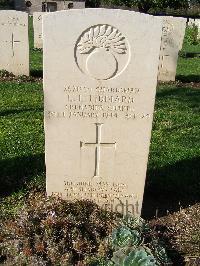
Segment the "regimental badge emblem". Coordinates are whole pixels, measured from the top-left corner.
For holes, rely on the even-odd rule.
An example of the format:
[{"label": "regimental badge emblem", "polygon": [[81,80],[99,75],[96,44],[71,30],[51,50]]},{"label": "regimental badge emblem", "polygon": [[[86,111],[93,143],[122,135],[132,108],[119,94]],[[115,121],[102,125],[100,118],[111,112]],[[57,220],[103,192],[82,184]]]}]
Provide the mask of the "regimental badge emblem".
[{"label": "regimental badge emblem", "polygon": [[76,63],[79,69],[84,73],[95,79],[100,80],[105,80],[113,78],[123,72],[127,66],[129,62],[130,58],[130,50],[128,41],[125,37],[119,30],[114,27],[110,25],[104,25],[96,25],[91,27],[82,33],[79,37],[75,46],[75,57]]}]

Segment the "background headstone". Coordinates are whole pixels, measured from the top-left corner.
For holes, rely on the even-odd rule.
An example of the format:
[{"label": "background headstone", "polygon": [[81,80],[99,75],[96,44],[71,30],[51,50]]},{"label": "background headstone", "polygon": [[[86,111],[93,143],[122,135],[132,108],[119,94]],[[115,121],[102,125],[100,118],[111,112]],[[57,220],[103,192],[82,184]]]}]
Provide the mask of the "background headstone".
[{"label": "background headstone", "polygon": [[200,19],[196,19],[195,25],[198,27],[198,36],[197,36],[200,41]]},{"label": "background headstone", "polygon": [[188,22],[188,26],[193,26],[191,25],[195,24],[195,19],[191,19],[191,17]]},{"label": "background headstone", "polygon": [[0,11],[0,69],[9,71],[16,75],[29,75],[29,50],[28,27],[28,14],[20,11],[8,10],[10,11]]},{"label": "background headstone", "polygon": [[47,13],[41,12],[34,12],[33,15],[33,20],[34,36],[34,48],[41,48],[43,47],[42,34],[42,16]]},{"label": "background headstone", "polygon": [[86,9],[46,14],[43,19],[44,85],[45,119],[45,135],[47,190],[47,194],[58,193],[68,199],[90,199],[103,206],[125,213],[140,214],[142,204],[152,124],[157,77],[162,27],[162,22],[160,18],[129,11],[105,9]]},{"label": "background headstone", "polygon": [[163,19],[163,24],[162,37],[160,55],[159,71],[158,78],[159,81],[175,81],[176,72],[178,56],[179,51],[182,49],[183,39],[184,39],[186,23],[186,19],[182,18],[168,17],[162,17]]}]

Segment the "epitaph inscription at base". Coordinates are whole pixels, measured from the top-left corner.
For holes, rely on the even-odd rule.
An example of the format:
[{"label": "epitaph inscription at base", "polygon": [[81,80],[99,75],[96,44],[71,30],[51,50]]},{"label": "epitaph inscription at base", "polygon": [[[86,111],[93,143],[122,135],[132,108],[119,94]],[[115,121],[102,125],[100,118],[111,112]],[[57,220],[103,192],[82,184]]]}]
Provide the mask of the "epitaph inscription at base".
[{"label": "epitaph inscription at base", "polygon": [[87,9],[85,10],[74,10],[45,15],[43,19],[44,79],[45,123],[45,146],[47,185],[47,194],[57,193],[70,200],[79,199],[87,199],[95,201],[102,207],[127,214],[128,213],[139,215],[141,211],[147,165],[153,115],[162,26],[162,21],[158,18],[151,16],[128,11],[100,9]]}]

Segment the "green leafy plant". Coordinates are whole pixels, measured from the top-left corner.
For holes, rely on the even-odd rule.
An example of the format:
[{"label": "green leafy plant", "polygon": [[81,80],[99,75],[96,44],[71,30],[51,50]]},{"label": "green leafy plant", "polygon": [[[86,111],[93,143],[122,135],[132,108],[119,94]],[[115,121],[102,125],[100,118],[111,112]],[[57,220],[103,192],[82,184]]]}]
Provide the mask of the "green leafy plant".
[{"label": "green leafy plant", "polygon": [[141,236],[139,231],[135,230],[131,230],[130,228],[123,226],[116,229],[114,230],[112,234],[112,243],[113,247],[118,247],[122,248],[126,246],[138,246],[142,241]]},{"label": "green leafy plant", "polygon": [[125,259],[123,263],[123,266],[155,266],[157,265],[156,262],[155,258],[144,249],[142,248],[139,249],[134,251],[131,251]]},{"label": "green leafy plant", "polygon": [[198,26],[194,24],[192,26],[188,26],[186,29],[185,40],[186,43],[192,45],[198,45],[196,44],[200,43],[200,40],[198,38]]},{"label": "green leafy plant", "polygon": [[106,265],[125,266],[153,266],[166,264],[170,265],[170,262],[163,244],[155,237],[152,231],[145,221],[140,218],[129,216],[119,220],[119,225],[114,229],[112,233],[108,238],[108,242],[112,251],[109,259],[108,256],[103,260],[101,256],[87,265],[91,265],[89,266],[95,265],[102,266]]}]

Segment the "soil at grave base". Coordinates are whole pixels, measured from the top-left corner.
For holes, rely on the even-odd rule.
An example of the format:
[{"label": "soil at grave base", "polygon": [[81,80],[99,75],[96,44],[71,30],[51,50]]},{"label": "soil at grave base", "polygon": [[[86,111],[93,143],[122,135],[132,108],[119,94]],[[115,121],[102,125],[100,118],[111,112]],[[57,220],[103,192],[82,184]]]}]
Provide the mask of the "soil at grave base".
[{"label": "soil at grave base", "polygon": [[185,83],[181,82],[177,82],[175,83],[177,87],[188,87],[196,89],[200,89],[200,82],[195,82]]},{"label": "soil at grave base", "polygon": [[200,265],[200,203],[199,203],[185,209],[181,209],[180,211],[166,216],[161,218],[151,220],[149,223],[150,226],[154,228],[158,235],[158,236],[162,238],[169,248],[169,254],[173,261],[174,265]]},{"label": "soil at grave base", "polygon": [[[43,79],[42,77],[26,76],[14,76],[14,75],[10,73],[9,75],[4,75],[6,76],[0,74],[0,82],[4,81],[8,81],[25,82],[41,82],[42,84]],[[178,81],[172,82],[174,81],[168,82],[160,82],[159,80],[158,85],[175,85],[177,87],[188,87],[198,89],[200,89],[200,82],[184,82]]]},{"label": "soil at grave base", "polygon": [[43,79],[41,78],[29,76],[13,76],[15,75],[4,76],[0,75],[0,82],[13,81],[18,83],[25,82],[42,82]]},{"label": "soil at grave base", "polygon": [[196,89],[200,89],[200,82],[184,82],[176,81],[172,82],[174,81],[167,82],[163,82],[159,81],[158,84],[159,85],[175,85],[177,87],[188,87]]}]

